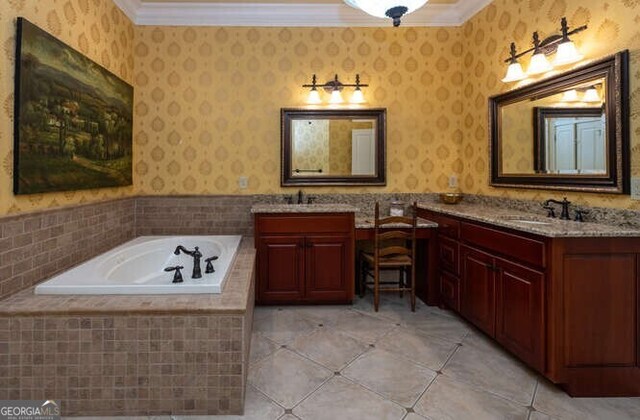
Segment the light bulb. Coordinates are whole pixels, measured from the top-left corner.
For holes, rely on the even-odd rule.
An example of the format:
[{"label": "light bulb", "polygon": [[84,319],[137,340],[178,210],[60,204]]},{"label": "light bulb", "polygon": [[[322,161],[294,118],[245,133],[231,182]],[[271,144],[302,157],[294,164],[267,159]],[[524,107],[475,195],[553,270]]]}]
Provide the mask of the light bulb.
[{"label": "light bulb", "polygon": [[558,47],[554,61],[554,65],[561,66],[573,63],[580,61],[583,57],[578,51],[573,42],[569,40],[558,45]]},{"label": "light bulb", "polygon": [[309,104],[321,104],[322,102],[319,91],[315,88],[312,88],[309,93],[307,100],[308,105]]},{"label": "light bulb", "polygon": [[532,56],[527,73],[530,75],[536,75],[540,74],[545,73],[553,69],[553,68],[546,57],[543,53],[537,53]]},{"label": "light bulb", "polygon": [[583,99],[584,102],[592,103],[596,103],[601,102],[601,99],[599,94],[596,88],[594,87],[590,87],[585,93]]},{"label": "light bulb", "polygon": [[562,101],[565,102],[578,102],[579,100],[577,91],[574,88],[573,90],[565,91],[563,94]]},{"label": "light bulb", "polygon": [[505,83],[514,82],[522,80],[526,78],[526,76],[520,63],[517,61],[509,65],[506,76],[501,80]]},{"label": "light bulb", "polygon": [[341,92],[337,89],[334,89],[331,94],[329,101],[330,104],[340,104],[344,102],[343,99]]},{"label": "light bulb", "polygon": [[356,90],[354,91],[350,101],[353,104],[360,104],[365,102],[365,99],[362,91],[360,88],[356,88]]}]

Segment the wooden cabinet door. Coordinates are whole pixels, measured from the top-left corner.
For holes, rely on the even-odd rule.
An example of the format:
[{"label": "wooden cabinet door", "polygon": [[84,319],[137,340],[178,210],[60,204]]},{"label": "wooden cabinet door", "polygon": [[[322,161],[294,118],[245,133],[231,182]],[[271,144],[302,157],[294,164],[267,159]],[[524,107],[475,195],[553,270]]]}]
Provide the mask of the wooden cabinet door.
[{"label": "wooden cabinet door", "polygon": [[324,236],[307,236],[305,240],[305,256],[306,286],[305,299],[310,301],[341,302],[348,302],[352,300],[354,278],[353,244],[349,235],[326,235]]},{"label": "wooden cabinet door", "polygon": [[456,277],[444,271],[440,273],[440,294],[442,301],[446,306],[455,311],[458,312],[460,311],[460,302],[459,279]]},{"label": "wooden cabinet door", "polygon": [[460,297],[461,314],[471,322],[489,335],[494,336],[495,332],[495,290],[494,259],[492,256],[469,247],[462,247],[462,271]]},{"label": "wooden cabinet door", "polygon": [[509,350],[518,356],[526,363],[539,371],[544,372],[544,350],[545,346],[543,306],[544,274],[540,272],[500,259],[496,259],[496,340]]},{"label": "wooden cabinet door", "polygon": [[304,237],[300,236],[289,235],[287,236],[259,236],[257,247],[258,253],[258,260],[259,280],[257,286],[257,301],[262,304],[292,302],[304,298],[304,255],[303,251]]}]

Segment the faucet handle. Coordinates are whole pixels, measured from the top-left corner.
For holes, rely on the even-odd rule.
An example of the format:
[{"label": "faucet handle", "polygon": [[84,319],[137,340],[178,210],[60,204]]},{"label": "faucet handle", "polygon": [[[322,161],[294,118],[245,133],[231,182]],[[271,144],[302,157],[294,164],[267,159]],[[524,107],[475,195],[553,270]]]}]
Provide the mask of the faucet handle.
[{"label": "faucet handle", "polygon": [[293,204],[293,196],[291,195],[285,195],[284,198],[285,203],[288,204]]},{"label": "faucet handle", "polygon": [[575,209],[575,216],[574,220],[578,222],[584,222],[584,215],[589,214],[589,210]]},{"label": "faucet handle", "polygon": [[313,201],[318,197],[312,196],[307,196],[307,204],[313,204]]},{"label": "faucet handle", "polygon": [[174,266],[172,267],[167,267],[163,270],[166,272],[170,272],[172,271],[176,272],[174,274],[173,283],[182,283],[183,279],[182,275],[180,271],[185,267],[181,266]]},{"label": "faucet handle", "polygon": [[555,218],[556,217],[554,208],[552,206],[548,205],[543,205],[542,208],[546,210],[547,210],[547,217],[551,218]]},{"label": "faucet handle", "polygon": [[213,261],[217,260],[220,257],[216,256],[212,256],[212,257],[207,258],[204,260],[206,263],[205,273],[214,273],[215,271],[212,262]]}]

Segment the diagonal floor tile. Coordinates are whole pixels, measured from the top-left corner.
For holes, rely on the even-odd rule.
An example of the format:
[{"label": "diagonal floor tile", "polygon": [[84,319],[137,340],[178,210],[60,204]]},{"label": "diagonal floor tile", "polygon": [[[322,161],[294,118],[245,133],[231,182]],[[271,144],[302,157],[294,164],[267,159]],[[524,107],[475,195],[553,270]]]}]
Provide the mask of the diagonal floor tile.
[{"label": "diagonal floor tile", "polygon": [[338,420],[371,419],[389,420],[402,419],[406,412],[403,408],[360,386],[340,377],[334,377],[293,410],[293,413],[303,420]]},{"label": "diagonal floor tile", "polygon": [[576,419],[586,420],[589,419],[614,419],[619,420],[640,418],[640,398],[572,398],[562,390],[545,380],[540,380],[533,405],[535,409],[554,418],[571,420]]},{"label": "diagonal floor tile", "polygon": [[526,407],[496,396],[492,394],[475,389],[468,385],[448,378],[440,374],[418,401],[415,407],[415,412],[431,419],[454,420],[491,420],[498,419],[527,420],[529,412]]},{"label": "diagonal floor tile", "polygon": [[316,389],[326,380],[332,376],[333,372],[286,349],[281,349],[249,368],[248,382],[276,402],[286,408],[291,408]]},{"label": "diagonal floor tile", "polygon": [[431,337],[422,334],[414,331],[402,329],[397,329],[388,334],[383,337],[376,343],[376,347],[384,349],[394,354],[403,356],[416,363],[418,363],[435,371],[441,369],[448,358],[453,352],[457,348],[456,344]]},{"label": "diagonal floor tile", "polygon": [[274,342],[263,337],[257,333],[253,333],[251,339],[250,352],[249,361],[251,364],[263,359],[267,356],[275,352],[281,346]]},{"label": "diagonal floor tile", "polygon": [[253,327],[253,332],[257,332],[261,334],[265,337],[280,344],[287,344],[296,338],[301,335],[310,333],[317,327],[316,323],[306,318],[302,317],[290,310],[284,311],[273,311],[266,314],[259,318],[254,320]]},{"label": "diagonal floor tile", "polygon": [[416,329],[425,334],[443,340],[456,343],[461,342],[465,336],[469,333],[469,326],[462,320],[448,316],[442,315],[438,315],[430,311],[427,315],[419,317],[414,316],[410,313],[404,314],[399,322],[405,327]]},{"label": "diagonal floor tile", "polygon": [[336,329],[368,344],[374,343],[380,337],[395,327],[393,322],[385,320],[356,311],[352,311],[341,315],[336,319],[335,326]]},{"label": "diagonal floor tile", "polygon": [[340,305],[341,306],[326,305],[328,306],[323,305],[319,306],[303,306],[298,308],[297,313],[299,315],[307,318],[318,324],[322,324],[325,326],[335,325],[336,320],[343,315],[347,313],[353,312],[350,306]]},{"label": "diagonal floor tile", "polygon": [[465,382],[479,388],[507,398],[523,405],[529,405],[532,399],[537,379],[526,367],[507,354],[501,351],[489,351],[472,346],[462,345],[447,363],[443,369],[444,374],[458,381]]},{"label": "diagonal floor tile", "polygon": [[321,328],[310,334],[298,338],[288,347],[334,371],[339,371],[343,368],[351,361],[361,354],[368,350],[369,346],[347,335],[325,328]]},{"label": "diagonal floor tile", "polygon": [[415,413],[408,413],[406,417],[402,420],[425,420],[426,418]]},{"label": "diagonal floor tile", "polygon": [[431,381],[437,376],[435,372],[404,359],[399,358],[384,350],[376,349],[364,354],[349,365],[341,374],[398,403],[404,407],[412,406]]}]

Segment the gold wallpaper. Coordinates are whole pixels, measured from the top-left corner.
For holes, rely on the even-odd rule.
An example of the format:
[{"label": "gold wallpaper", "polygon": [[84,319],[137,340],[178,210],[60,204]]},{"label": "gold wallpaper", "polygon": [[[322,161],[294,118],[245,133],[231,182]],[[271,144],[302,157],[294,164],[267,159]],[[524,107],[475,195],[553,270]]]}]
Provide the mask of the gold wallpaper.
[{"label": "gold wallpaper", "polygon": [[[463,46],[460,28],[274,28],[158,27],[140,26],[136,28],[135,55],[135,77],[134,180],[137,194],[225,194],[278,193],[286,191],[280,187],[280,107],[302,107],[309,91],[300,85],[309,83],[314,72],[322,83],[338,73],[342,81],[353,83],[357,72],[370,87],[364,90],[369,107],[387,107],[388,186],[381,188],[320,188],[320,192],[393,191],[436,191],[446,188],[448,175],[461,173],[463,165],[459,150],[462,140],[462,87],[464,79],[462,68]],[[238,188],[238,176],[248,176],[249,186],[245,191]]]},{"label": "gold wallpaper", "polygon": [[571,26],[589,25],[588,30],[574,36],[574,42],[588,59],[595,59],[609,55],[626,48],[631,52],[630,74],[631,84],[631,124],[632,170],[635,176],[640,176],[640,73],[638,65],[640,60],[640,0],[616,0],[612,1],[592,0],[495,0],[463,26],[464,51],[463,66],[464,78],[462,99],[464,112],[462,125],[464,140],[460,157],[465,164],[460,185],[463,191],[471,193],[540,200],[566,195],[571,202],[593,205],[634,209],[640,209],[640,201],[633,200],[628,196],[495,188],[488,186],[489,171],[487,102],[488,97],[514,87],[501,82],[507,69],[502,60],[509,57],[508,50],[511,41],[515,41],[520,49],[529,48],[532,31],[539,30],[542,38],[558,29],[561,17],[566,16]]},{"label": "gold wallpaper", "polygon": [[74,48],[111,71],[129,83],[133,83],[133,48],[134,26],[126,16],[109,0],[1,0],[0,5],[0,40],[3,50],[0,59],[0,86],[2,109],[0,113],[0,157],[1,161],[0,174],[0,215],[11,213],[30,211],[51,207],[96,201],[133,194],[133,187],[113,188],[17,196],[13,195],[13,119],[16,19],[20,15]]}]

